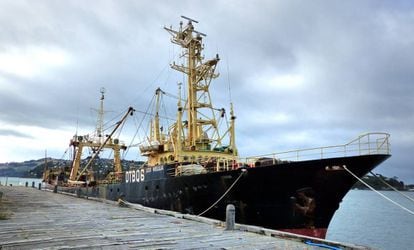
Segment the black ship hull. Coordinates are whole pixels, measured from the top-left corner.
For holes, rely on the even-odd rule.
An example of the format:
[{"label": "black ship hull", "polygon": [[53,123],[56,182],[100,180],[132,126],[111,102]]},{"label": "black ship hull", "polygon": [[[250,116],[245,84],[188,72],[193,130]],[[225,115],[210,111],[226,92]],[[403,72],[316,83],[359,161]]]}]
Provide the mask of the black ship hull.
[{"label": "black ship hull", "polygon": [[120,198],[129,202],[141,204],[150,207],[176,211],[184,213],[199,214],[203,212],[218,200],[224,193],[229,191],[220,201],[202,216],[221,220],[225,220],[225,211],[227,204],[233,204],[236,208],[236,222],[245,224],[254,225],[317,237],[324,238],[330,222],[341,201],[357,180],[345,170],[343,165],[359,177],[363,176],[390,156],[386,154],[370,155],[282,163],[276,164],[265,163],[260,166],[236,169],[227,171],[173,177],[168,175],[167,166],[162,166],[126,172],[122,183],[112,184],[104,184],[91,188],[80,188],[85,195],[94,196],[111,200],[116,200]]},{"label": "black ship hull", "polygon": [[[252,157],[244,160],[239,159],[235,136],[235,113],[231,103],[229,120],[225,108],[215,108],[212,103],[209,88],[212,80],[218,77],[216,67],[220,59],[218,55],[211,60],[204,60],[202,39],[204,34],[195,30],[191,19],[181,16],[189,22],[184,27],[181,21],[179,29],[165,28],[171,36],[171,41],[183,49],[182,57],[186,63],[180,64],[172,63],[171,68],[186,75],[186,98],[181,97],[181,87],[179,87],[176,118],[175,122],[163,124],[160,120],[160,108],[163,94],[170,95],[158,88],[153,99],[155,110],[153,114],[145,112],[142,122],[146,117],[150,117],[150,130],[143,141],[138,143],[141,155],[147,158],[144,166],[126,171],[121,166],[120,151],[128,147],[113,136],[117,129],[124,125],[126,118],[134,113],[134,108],[130,108],[115,125],[111,133],[103,137],[103,110],[104,90],[101,90],[101,100],[96,133],[83,136],[75,135],[70,142],[73,152],[73,165],[65,187],[60,188],[81,195],[93,196],[111,200],[122,199],[129,202],[141,204],[145,206],[199,215],[221,220],[225,220],[225,212],[227,204],[233,204],[236,209],[236,222],[309,235],[324,238],[331,219],[345,194],[351,189],[356,180],[346,169],[361,177],[389,157],[388,133],[367,133],[344,145],[284,152]],[[91,165],[103,149],[112,149],[114,158],[113,168],[106,166],[96,173]],[[58,175],[46,171],[45,180],[56,179],[57,183],[66,181],[65,170]],[[82,148],[90,148],[94,153],[85,166],[81,166]],[[316,160],[300,160],[311,156],[323,158]],[[75,185],[86,185],[79,188]],[[168,129],[162,129],[167,124]]]}]

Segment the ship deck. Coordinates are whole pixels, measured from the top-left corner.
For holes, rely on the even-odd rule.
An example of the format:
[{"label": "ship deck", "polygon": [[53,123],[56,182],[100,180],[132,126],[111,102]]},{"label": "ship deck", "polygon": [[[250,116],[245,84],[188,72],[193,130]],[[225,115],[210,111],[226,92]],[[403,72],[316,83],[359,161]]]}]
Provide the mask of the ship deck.
[{"label": "ship deck", "polygon": [[[170,214],[147,208],[133,208],[121,207],[114,202],[99,202],[89,199],[80,199],[72,196],[37,190],[33,188],[0,186],[0,249],[76,248],[123,249],[137,248],[176,249],[211,248],[230,249],[319,249],[319,247],[303,243],[309,238],[282,233],[278,231],[241,225],[237,225],[236,230],[224,230],[223,223],[201,217],[195,218],[176,213]],[[316,240],[312,241],[321,244],[325,243],[343,249],[365,248],[353,245]]]}]

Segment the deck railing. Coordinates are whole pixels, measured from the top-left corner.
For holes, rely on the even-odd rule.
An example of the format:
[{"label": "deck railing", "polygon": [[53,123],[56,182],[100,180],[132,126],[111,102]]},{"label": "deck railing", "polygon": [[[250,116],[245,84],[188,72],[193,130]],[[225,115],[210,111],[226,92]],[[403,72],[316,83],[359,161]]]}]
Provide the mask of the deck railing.
[{"label": "deck railing", "polygon": [[282,161],[297,161],[321,159],[341,157],[366,155],[381,154],[390,154],[390,146],[389,139],[390,135],[387,133],[376,132],[370,133],[363,134],[348,143],[341,145],[330,146],[314,148],[295,150],[277,153],[273,153],[255,156],[247,157],[246,160],[247,163],[253,163],[259,160],[268,160],[273,159],[274,163]]}]

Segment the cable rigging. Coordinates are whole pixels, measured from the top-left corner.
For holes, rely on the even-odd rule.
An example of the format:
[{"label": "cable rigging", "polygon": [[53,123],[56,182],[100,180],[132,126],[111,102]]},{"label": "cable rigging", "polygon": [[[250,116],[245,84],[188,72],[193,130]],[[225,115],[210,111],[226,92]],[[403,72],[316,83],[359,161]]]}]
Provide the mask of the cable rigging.
[{"label": "cable rigging", "polygon": [[412,215],[414,215],[414,211],[411,211],[411,210],[396,202],[384,195],[375,189],[365,182],[351,171],[344,165],[342,167],[350,174],[359,181],[371,190],[375,192],[375,193],[379,195],[386,200],[399,207]]},{"label": "cable rigging", "polygon": [[388,183],[382,178],[381,177],[380,175],[376,174],[371,171],[370,172],[373,176],[377,178],[384,184],[395,191],[409,200],[413,202],[414,202],[414,199],[410,197],[398,190],[394,187]]}]

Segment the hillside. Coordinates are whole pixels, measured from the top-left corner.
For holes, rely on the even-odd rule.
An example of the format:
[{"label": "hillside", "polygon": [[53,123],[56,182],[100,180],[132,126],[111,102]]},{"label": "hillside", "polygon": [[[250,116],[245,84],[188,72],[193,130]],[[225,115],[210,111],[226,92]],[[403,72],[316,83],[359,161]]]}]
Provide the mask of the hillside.
[{"label": "hillside", "polygon": [[[42,159],[26,161],[22,162],[16,162],[0,163],[0,176],[18,177],[31,178],[42,178],[42,175],[45,168],[45,160],[43,157]],[[97,158],[92,165],[93,169],[99,173],[104,173],[111,169],[113,165],[113,159],[101,159]],[[69,167],[72,161],[59,159],[47,158],[47,168],[65,167],[65,166]],[[138,162],[132,161],[122,160],[122,165],[124,170],[128,170],[130,165],[139,165],[143,162]],[[85,158],[87,159],[82,160],[82,165],[86,165],[89,158]]]},{"label": "hillside", "polygon": [[[31,172],[33,170],[42,166],[44,167],[45,161],[44,157],[43,159],[25,161],[23,162],[14,162],[0,163],[0,176],[21,177],[31,177],[36,178],[39,176],[38,175]],[[46,159],[52,164],[64,164],[65,160],[58,160],[50,158]]]},{"label": "hillside", "polygon": [[[411,188],[411,185],[405,185],[404,181],[399,181],[397,176],[391,177],[387,177],[380,175],[379,177],[375,176],[369,174],[369,175],[364,176],[362,179],[364,182],[368,184],[376,190],[391,190],[391,188],[386,184],[384,182],[388,183],[391,186],[397,189],[402,191],[407,190]],[[353,187],[355,189],[368,189],[364,184],[358,181]]]}]

